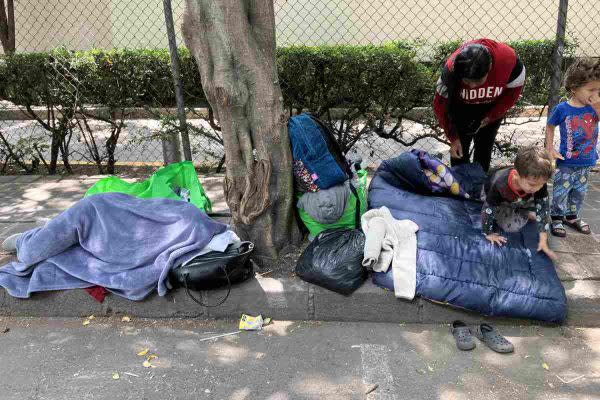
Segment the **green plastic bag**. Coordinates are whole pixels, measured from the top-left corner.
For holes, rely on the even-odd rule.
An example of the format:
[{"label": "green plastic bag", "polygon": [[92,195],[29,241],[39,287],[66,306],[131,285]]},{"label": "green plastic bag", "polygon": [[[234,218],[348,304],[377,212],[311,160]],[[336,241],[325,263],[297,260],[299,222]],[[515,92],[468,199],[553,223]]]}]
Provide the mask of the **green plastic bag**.
[{"label": "green plastic bag", "polygon": [[[321,232],[327,229],[340,228],[342,227],[355,228],[355,221],[356,199],[352,194],[348,200],[343,214],[338,221],[332,224],[321,224],[315,220],[301,208],[298,208],[299,215],[304,224],[310,232],[311,236],[316,237]],[[356,188],[360,202],[360,213],[361,215],[365,213],[367,209],[367,170],[357,170],[359,186]]]},{"label": "green plastic bag", "polygon": [[159,169],[148,179],[142,182],[130,183],[114,176],[107,177],[99,181],[90,188],[86,193],[84,197],[96,194],[114,192],[123,193],[140,198],[165,198],[181,200],[180,196],[174,192],[173,188],[177,187],[189,190],[189,201],[203,211],[211,211],[211,203],[198,179],[193,163],[190,161],[182,161],[182,162],[170,164]]}]

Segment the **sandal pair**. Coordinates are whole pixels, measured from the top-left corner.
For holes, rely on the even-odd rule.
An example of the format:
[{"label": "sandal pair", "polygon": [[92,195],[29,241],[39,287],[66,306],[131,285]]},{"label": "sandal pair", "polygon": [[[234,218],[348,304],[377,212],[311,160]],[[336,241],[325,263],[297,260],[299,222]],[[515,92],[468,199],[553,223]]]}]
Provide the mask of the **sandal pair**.
[{"label": "sandal pair", "polygon": [[513,344],[503,337],[495,328],[488,324],[480,324],[473,333],[469,327],[461,321],[454,321],[452,325],[451,331],[455,339],[457,347],[461,350],[466,351],[474,349],[476,345],[473,335],[485,344],[492,350],[499,353],[510,353],[514,351],[514,347]]},{"label": "sandal pair", "polygon": [[554,236],[561,237],[566,237],[566,230],[564,226],[565,225],[583,234],[590,234],[591,232],[590,228],[588,223],[584,222],[580,217],[576,219],[571,221],[565,219],[552,221],[551,226],[551,232]]}]

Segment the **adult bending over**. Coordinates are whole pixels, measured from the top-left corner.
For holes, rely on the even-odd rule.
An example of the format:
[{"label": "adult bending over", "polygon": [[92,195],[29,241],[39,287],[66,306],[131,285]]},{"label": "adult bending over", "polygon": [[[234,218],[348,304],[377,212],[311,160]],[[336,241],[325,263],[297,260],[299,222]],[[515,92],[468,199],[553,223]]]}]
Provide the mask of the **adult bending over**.
[{"label": "adult bending over", "polygon": [[470,162],[470,146],[474,141],[474,161],[479,163],[485,171],[489,169],[494,142],[502,119],[506,113],[516,102],[521,94],[525,79],[525,68],[514,50],[506,44],[484,38],[464,43],[444,63],[441,75],[437,83],[434,101],[434,109],[437,120],[451,143],[451,165],[456,165]]}]

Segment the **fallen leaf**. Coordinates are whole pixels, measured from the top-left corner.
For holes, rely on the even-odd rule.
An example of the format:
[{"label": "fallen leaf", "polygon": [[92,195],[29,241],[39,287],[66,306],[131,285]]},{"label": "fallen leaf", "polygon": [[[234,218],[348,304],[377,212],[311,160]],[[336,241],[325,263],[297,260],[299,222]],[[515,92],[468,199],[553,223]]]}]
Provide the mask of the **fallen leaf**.
[{"label": "fallen leaf", "polygon": [[95,317],[94,315],[89,315],[91,316],[87,317],[88,320],[92,320],[96,318]]},{"label": "fallen leaf", "polygon": [[120,378],[120,376],[118,372],[114,372],[112,375],[112,379],[115,380],[121,379]]},{"label": "fallen leaf", "polygon": [[158,356],[154,354],[150,354],[152,355],[149,355],[147,359],[148,361],[152,361],[154,359],[158,358]]},{"label": "fallen leaf", "polygon": [[148,368],[152,367],[152,364],[147,360],[145,360],[142,365],[144,366],[142,367]]},{"label": "fallen leaf", "polygon": [[431,372],[435,371],[434,370],[431,366],[427,365],[428,370]]},{"label": "fallen leaf", "polygon": [[144,356],[149,352],[149,348],[146,348],[137,353],[138,356]]},{"label": "fallen leaf", "polygon": [[526,359],[532,357],[529,355],[525,355],[524,358]]},{"label": "fallen leaf", "polygon": [[548,370],[550,370],[549,366],[545,362],[541,364],[543,369]]},{"label": "fallen leaf", "polygon": [[132,319],[128,316],[123,316],[121,320],[123,322],[130,322],[131,320]]},{"label": "fallen leaf", "polygon": [[90,324],[90,320],[89,319],[85,319],[82,323],[83,326],[86,326]]}]

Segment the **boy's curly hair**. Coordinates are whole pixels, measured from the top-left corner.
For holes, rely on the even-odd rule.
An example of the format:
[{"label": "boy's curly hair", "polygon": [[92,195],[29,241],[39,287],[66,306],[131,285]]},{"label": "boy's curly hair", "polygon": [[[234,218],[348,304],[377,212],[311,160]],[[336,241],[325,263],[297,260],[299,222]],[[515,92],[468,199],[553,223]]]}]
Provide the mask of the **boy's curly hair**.
[{"label": "boy's curly hair", "polygon": [[515,161],[514,166],[520,176],[535,178],[543,178],[548,179],[552,176],[554,168],[553,167],[553,161],[551,156],[545,148],[537,146],[522,147],[518,152]]},{"label": "boy's curly hair", "polygon": [[578,58],[567,70],[564,83],[565,89],[569,92],[578,88],[592,81],[600,80],[600,59],[584,58]]}]

